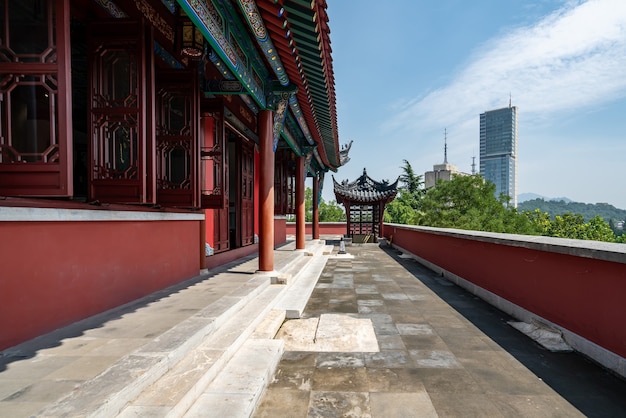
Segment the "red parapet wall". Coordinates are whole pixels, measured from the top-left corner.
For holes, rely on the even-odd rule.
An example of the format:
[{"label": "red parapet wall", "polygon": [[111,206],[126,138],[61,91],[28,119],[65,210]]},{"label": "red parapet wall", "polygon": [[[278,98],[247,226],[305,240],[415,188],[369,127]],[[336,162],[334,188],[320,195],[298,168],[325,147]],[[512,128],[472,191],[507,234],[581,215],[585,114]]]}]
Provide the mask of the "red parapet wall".
[{"label": "red parapet wall", "polygon": [[[346,234],[347,228],[346,222],[327,222],[319,224],[319,235],[337,235],[342,236]],[[296,231],[296,222],[288,222],[286,225],[286,235],[295,235]],[[308,222],[305,225],[305,234],[312,235],[312,223]]]},{"label": "red parapet wall", "polygon": [[81,220],[77,221],[26,221],[0,222],[0,254],[2,259],[0,289],[0,351],[66,325],[124,304],[174,284],[198,275],[200,266],[200,220],[153,220],[147,221]]},{"label": "red parapet wall", "polygon": [[518,235],[473,233],[466,231],[384,225],[385,237],[395,245],[522,308],[578,335],[622,357],[626,357],[626,328],[623,323],[626,316],[626,251],[622,244],[612,244],[542,237],[523,237]]}]

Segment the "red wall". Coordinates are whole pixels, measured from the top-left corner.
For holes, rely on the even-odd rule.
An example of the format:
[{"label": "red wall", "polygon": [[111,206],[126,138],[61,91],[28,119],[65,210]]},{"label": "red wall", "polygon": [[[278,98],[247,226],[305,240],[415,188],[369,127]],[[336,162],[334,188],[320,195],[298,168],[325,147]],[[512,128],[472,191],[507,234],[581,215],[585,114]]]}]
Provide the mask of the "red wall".
[{"label": "red wall", "polygon": [[[320,235],[339,235],[343,236],[347,230],[347,224],[344,222],[327,222],[319,224],[319,231]],[[296,226],[295,222],[288,222],[286,225],[286,235],[295,235],[296,231]],[[312,235],[312,223],[305,223],[305,234]]]},{"label": "red wall", "polygon": [[583,337],[621,356],[626,358],[626,328],[623,323],[626,318],[626,264],[599,259],[572,255],[479,240],[385,225],[385,236],[392,239],[392,243],[412,253],[531,312]]},{"label": "red wall", "polygon": [[286,224],[286,219],[282,218],[274,218],[274,246],[276,247],[279,245],[283,244],[287,241]]},{"label": "red wall", "polygon": [[0,222],[0,249],[1,265],[0,296],[0,350],[4,349],[58,328],[131,301],[181,281],[198,275],[200,266],[199,247],[199,221],[144,221],[122,222],[115,221],[47,222]]}]

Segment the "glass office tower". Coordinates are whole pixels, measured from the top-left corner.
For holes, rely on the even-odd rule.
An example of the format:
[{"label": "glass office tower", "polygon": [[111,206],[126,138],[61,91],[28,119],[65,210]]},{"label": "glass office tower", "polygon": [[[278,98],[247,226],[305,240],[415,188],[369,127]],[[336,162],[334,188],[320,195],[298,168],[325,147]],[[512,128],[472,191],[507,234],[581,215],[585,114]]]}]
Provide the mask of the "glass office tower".
[{"label": "glass office tower", "polygon": [[497,197],[502,193],[511,198],[511,204],[517,207],[517,166],[518,126],[517,107],[509,105],[509,107],[488,111],[480,115],[480,173],[484,179],[493,182],[496,186],[495,196]]}]

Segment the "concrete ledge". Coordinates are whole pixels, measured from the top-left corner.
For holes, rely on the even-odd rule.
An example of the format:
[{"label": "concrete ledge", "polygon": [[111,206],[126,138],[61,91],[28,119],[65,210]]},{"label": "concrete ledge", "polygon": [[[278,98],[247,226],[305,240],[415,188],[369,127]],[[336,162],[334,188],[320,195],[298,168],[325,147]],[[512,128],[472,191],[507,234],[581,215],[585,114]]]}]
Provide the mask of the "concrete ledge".
[{"label": "concrete ledge", "polygon": [[143,211],[131,210],[126,211],[118,210],[99,210],[96,206],[92,209],[41,208],[31,207],[0,207],[0,222],[4,221],[15,222],[69,222],[92,221],[162,221],[201,220],[205,219],[204,213],[190,213]]},{"label": "concrete ledge", "polygon": [[518,247],[589,258],[622,263],[626,264],[626,245],[622,244],[588,240],[580,240],[527,235],[496,233],[445,228],[439,228],[394,224],[385,224],[386,231],[391,229],[391,236],[394,228],[426,232],[430,234],[460,238]]}]

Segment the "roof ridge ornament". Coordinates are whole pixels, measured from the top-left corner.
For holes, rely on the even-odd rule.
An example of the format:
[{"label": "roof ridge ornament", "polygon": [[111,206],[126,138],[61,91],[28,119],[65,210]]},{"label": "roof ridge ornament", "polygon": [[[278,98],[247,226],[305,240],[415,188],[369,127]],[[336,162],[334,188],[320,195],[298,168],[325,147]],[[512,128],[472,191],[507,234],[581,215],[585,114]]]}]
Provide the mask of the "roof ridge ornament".
[{"label": "roof ridge ornament", "polygon": [[340,166],[342,166],[346,164],[350,161],[349,152],[351,148],[353,141],[352,139],[348,144],[342,146],[340,150]]}]

